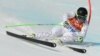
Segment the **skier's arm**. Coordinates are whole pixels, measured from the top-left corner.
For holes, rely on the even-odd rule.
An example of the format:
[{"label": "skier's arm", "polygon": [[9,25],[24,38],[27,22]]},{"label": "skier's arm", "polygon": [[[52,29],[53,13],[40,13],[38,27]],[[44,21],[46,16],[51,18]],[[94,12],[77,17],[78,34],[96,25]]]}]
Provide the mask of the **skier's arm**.
[{"label": "skier's arm", "polygon": [[88,24],[84,24],[83,29],[82,27],[81,33],[80,31],[78,37],[77,41],[82,42],[83,42],[84,37],[85,38],[88,27]]},{"label": "skier's arm", "polygon": [[84,27],[83,27],[81,32],[80,33],[81,36],[85,37],[86,36],[86,32],[88,27],[88,25],[84,25]]}]

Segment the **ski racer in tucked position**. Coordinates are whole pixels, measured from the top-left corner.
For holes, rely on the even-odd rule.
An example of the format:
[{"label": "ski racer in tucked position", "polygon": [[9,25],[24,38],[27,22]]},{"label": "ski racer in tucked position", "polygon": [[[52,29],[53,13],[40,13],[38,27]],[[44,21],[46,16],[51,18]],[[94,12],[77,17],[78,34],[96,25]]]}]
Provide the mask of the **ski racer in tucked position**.
[{"label": "ski racer in tucked position", "polygon": [[[65,14],[63,17],[63,21],[60,23],[61,24],[57,26],[52,29],[51,33],[51,37],[47,38],[49,39],[52,39],[51,42],[60,43],[74,42],[73,43],[75,42],[82,43],[86,35],[86,33],[88,25],[87,19],[88,13],[87,9],[83,7],[81,7],[79,8],[78,9],[76,13],[71,13]],[[38,39],[38,37],[36,37],[36,34],[33,34],[35,37],[36,38]]]}]

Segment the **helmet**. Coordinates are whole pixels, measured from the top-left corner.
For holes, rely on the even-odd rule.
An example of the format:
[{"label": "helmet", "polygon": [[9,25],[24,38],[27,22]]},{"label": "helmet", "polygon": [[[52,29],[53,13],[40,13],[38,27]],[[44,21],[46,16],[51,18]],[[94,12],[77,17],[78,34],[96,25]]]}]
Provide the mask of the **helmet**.
[{"label": "helmet", "polygon": [[88,13],[86,8],[82,7],[80,7],[77,11],[77,15],[80,16],[87,16]]},{"label": "helmet", "polygon": [[86,8],[82,7],[80,7],[77,11],[76,17],[78,17],[76,18],[83,22],[85,22],[87,17],[87,15],[88,13]]}]

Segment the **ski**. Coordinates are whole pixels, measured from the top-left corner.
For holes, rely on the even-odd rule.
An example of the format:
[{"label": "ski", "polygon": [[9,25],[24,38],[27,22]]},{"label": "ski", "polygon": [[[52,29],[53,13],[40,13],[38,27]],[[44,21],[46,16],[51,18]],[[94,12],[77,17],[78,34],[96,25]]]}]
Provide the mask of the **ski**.
[{"label": "ski", "polygon": [[7,34],[14,37],[26,40],[30,41],[44,45],[51,47],[56,47],[56,44],[51,42],[44,41],[35,39],[30,38],[25,35],[21,35],[17,34],[7,31],[6,32]]},{"label": "ski", "polygon": [[82,53],[86,53],[86,49],[77,48],[73,47],[67,47],[75,51]]},{"label": "ski", "polygon": [[[56,47],[56,43],[53,43],[45,41],[34,39],[31,38],[26,36],[27,35],[21,35],[17,34],[7,31],[6,32],[7,34],[14,37],[26,40],[30,41],[44,45],[51,47]],[[72,47],[66,46],[69,48],[73,50],[74,51],[82,53],[86,53],[86,51],[87,50],[83,49]]]}]

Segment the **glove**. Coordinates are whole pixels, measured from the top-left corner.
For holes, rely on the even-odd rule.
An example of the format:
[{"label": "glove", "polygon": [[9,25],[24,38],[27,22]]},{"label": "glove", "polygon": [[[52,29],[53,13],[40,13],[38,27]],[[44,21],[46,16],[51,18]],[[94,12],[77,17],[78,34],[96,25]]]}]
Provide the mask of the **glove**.
[{"label": "glove", "polygon": [[69,28],[70,27],[67,21],[66,20],[63,24],[64,27]]},{"label": "glove", "polygon": [[82,36],[78,36],[77,40],[75,40],[79,43],[83,43],[83,37]]}]

